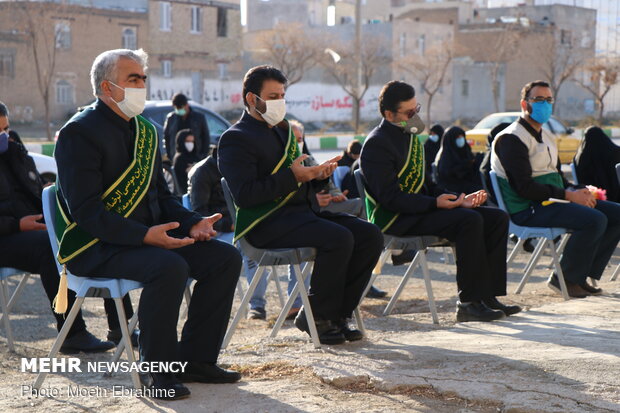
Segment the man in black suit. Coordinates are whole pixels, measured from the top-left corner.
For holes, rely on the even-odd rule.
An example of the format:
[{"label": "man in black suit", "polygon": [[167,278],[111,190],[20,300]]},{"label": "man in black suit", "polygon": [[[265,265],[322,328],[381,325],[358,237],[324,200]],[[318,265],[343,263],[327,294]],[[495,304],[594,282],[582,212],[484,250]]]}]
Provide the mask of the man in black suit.
[{"label": "man in black suit", "polygon": [[[162,171],[161,157],[153,132],[145,136],[145,131],[154,130],[151,124],[139,115],[144,107],[146,52],[120,49],[104,52],[95,59],[91,72],[91,81],[97,102],[72,118],[60,131],[55,154],[58,165],[58,190],[71,218],[84,233],[99,240],[67,263],[68,267],[75,275],[97,277],[116,277],[135,280],[144,283],[138,313],[141,332],[139,341],[142,361],[189,361],[180,379],[211,383],[234,382],[240,379],[240,374],[219,368],[216,363],[229,318],[231,306],[241,264],[239,253],[231,245],[211,239],[215,234],[212,227],[219,214],[206,218],[183,208],[178,199],[169,192]],[[137,177],[138,182],[144,176],[140,197],[130,199],[132,209],[122,215],[108,203],[104,203],[109,188],[114,188],[121,179],[135,175],[122,175],[136,167],[151,171]],[[189,390],[172,374],[150,373],[149,385],[163,398],[175,399],[189,396]],[[177,322],[183,294],[189,276],[197,280],[181,340],[177,341]],[[145,147],[150,147],[149,158],[138,156]],[[126,202],[120,190],[115,190],[122,204]]]},{"label": "man in black suit", "polygon": [[190,129],[195,138],[195,153],[202,159],[206,158],[209,154],[210,148],[210,132],[204,115],[199,112],[192,110],[187,97],[183,93],[178,93],[173,96],[172,101],[174,110],[167,115],[164,125],[164,139],[166,150],[169,160],[173,160],[176,150],[176,136],[179,131],[185,129]]},{"label": "man in black suit", "polygon": [[413,87],[403,82],[391,81],[383,87],[379,97],[379,108],[384,119],[369,135],[364,144],[361,156],[361,170],[367,185],[369,198],[375,205],[368,215],[385,233],[401,236],[406,235],[436,235],[454,242],[456,247],[457,279],[459,298],[457,305],[457,321],[490,321],[521,311],[519,306],[507,306],[499,302],[496,297],[506,295],[506,251],[508,224],[508,216],[500,209],[480,206],[486,201],[486,192],[480,191],[467,195],[449,193],[425,178],[424,149],[416,134],[425,129],[417,121],[419,108]]},{"label": "man in black suit", "polygon": [[[317,166],[304,166],[302,162],[308,155],[301,155],[294,136],[284,118],[286,110],[284,98],[287,79],[277,68],[260,65],[249,70],[244,77],[243,96],[246,108],[241,119],[222,135],[219,145],[219,168],[229,185],[238,208],[235,238],[245,237],[253,245],[260,248],[315,247],[317,254],[311,278],[310,301],[321,343],[337,344],[362,338],[362,332],[349,328],[348,321],[357,305],[383,247],[382,236],[376,227],[350,215],[320,212],[315,193],[322,189],[336,166],[337,157]],[[309,331],[304,313],[301,309],[295,321],[296,326],[303,331]]]}]

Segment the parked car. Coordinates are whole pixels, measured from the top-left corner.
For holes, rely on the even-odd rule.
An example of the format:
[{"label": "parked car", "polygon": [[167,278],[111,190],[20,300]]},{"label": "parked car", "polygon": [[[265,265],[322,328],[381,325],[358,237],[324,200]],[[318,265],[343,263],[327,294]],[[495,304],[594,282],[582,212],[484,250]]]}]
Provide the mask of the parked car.
[{"label": "parked car", "polygon": [[[485,117],[472,129],[466,132],[466,138],[473,152],[485,152],[487,148],[487,136],[494,127],[501,123],[512,123],[522,114],[519,112],[501,112],[488,115]],[[552,116],[548,122],[543,124],[543,128],[553,133],[556,137],[560,161],[565,164],[571,163],[576,152],[580,144],[580,140],[570,136],[575,131],[571,128],[567,128],[561,121]]]},{"label": "parked car", "polygon": [[29,152],[29,155],[33,158],[36,167],[44,182],[45,183],[52,183],[56,181],[57,171],[57,166],[54,158],[49,156],[37,153]]}]

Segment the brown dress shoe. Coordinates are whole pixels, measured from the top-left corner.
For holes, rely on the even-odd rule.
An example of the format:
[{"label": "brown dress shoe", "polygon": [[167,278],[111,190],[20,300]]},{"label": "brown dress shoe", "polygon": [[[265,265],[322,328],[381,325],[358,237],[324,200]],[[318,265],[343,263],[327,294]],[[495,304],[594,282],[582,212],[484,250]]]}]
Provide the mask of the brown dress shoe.
[{"label": "brown dress shoe", "polygon": [[601,295],[604,291],[600,288],[595,287],[591,285],[586,281],[584,281],[584,283],[579,285],[581,286],[580,287],[591,295]]},{"label": "brown dress shoe", "polygon": [[567,290],[569,297],[576,298],[584,298],[591,295],[588,291],[584,290],[580,285],[567,282],[566,281]]}]

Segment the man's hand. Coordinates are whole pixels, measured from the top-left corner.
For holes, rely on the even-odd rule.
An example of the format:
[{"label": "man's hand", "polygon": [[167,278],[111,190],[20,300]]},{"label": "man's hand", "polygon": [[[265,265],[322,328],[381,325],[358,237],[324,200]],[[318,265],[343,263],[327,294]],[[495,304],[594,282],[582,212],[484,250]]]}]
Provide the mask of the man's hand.
[{"label": "man's hand", "polygon": [[150,227],[145,236],[143,242],[148,245],[154,246],[166,249],[174,249],[193,244],[196,241],[192,238],[186,237],[182,239],[171,237],[166,232],[177,228],[181,225],[177,222],[168,223],[157,225]]},{"label": "man's hand", "polygon": [[473,193],[466,195],[461,206],[465,208],[477,208],[485,202],[487,198],[487,194],[485,190],[480,190]]},{"label": "man's hand", "polygon": [[332,200],[333,199],[331,195],[325,191],[323,191],[319,193],[316,193],[317,202],[320,207],[325,207],[329,205],[329,204]]},{"label": "man's hand", "polygon": [[437,207],[441,209],[452,209],[461,206],[465,198],[465,194],[461,194],[458,198],[455,194],[442,194],[436,198]]},{"label": "man's hand", "polygon": [[347,195],[349,191],[348,190],[344,190],[341,195],[335,196],[333,196],[331,201],[336,203],[343,202],[347,200]]},{"label": "man's hand", "polygon": [[578,204],[592,208],[596,207],[596,199],[588,189],[584,188],[583,189],[573,190],[575,191],[569,190],[565,190],[565,199]]},{"label": "man's hand", "polygon": [[46,230],[46,225],[41,223],[37,222],[39,220],[43,217],[40,213],[39,215],[30,215],[22,217],[19,222],[19,228],[22,232],[26,231],[41,230]]},{"label": "man's hand", "polygon": [[294,160],[290,167],[295,176],[297,182],[307,182],[316,179],[325,179],[329,177],[337,167],[337,162],[342,156],[338,156],[333,158],[320,165],[308,167],[303,165],[303,161],[309,157],[305,153]]},{"label": "man's hand", "polygon": [[222,218],[222,214],[218,213],[211,216],[204,218],[193,226],[189,231],[190,237],[196,241],[205,241],[209,240],[217,235],[217,232],[213,228],[213,224]]}]

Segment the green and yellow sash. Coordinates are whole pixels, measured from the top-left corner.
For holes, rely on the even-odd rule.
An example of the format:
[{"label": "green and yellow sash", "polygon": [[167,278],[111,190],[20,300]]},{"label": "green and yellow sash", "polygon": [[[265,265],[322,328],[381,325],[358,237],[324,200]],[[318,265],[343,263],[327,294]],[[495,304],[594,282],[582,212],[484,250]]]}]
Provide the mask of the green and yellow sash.
[{"label": "green and yellow sash", "polygon": [[[424,148],[416,135],[411,134],[407,159],[404,166],[398,174],[399,184],[401,191],[410,194],[419,192],[424,183],[425,175],[424,164],[425,160],[424,155]],[[378,226],[382,232],[387,231],[398,217],[399,213],[387,210],[374,200],[366,190],[365,194],[367,215],[370,222]]]},{"label": "green and yellow sash", "polygon": [[[236,218],[235,231],[233,242],[237,241],[244,236],[259,223],[288,202],[296,193],[297,189],[286,195],[278,198],[272,201],[250,208],[240,208],[235,205]],[[282,168],[288,168],[296,158],[301,155],[297,142],[289,124],[288,127],[288,140],[282,157],[271,173],[272,176]],[[302,185],[298,183],[298,188]]]},{"label": "green and yellow sash", "polygon": [[[105,192],[102,197],[104,208],[108,211],[113,211],[126,218],[130,216],[147,192],[152,177],[158,143],[157,132],[154,126],[142,116],[137,116],[133,119],[136,123],[136,134],[133,161],[123,173]],[[94,237],[76,224],[64,208],[64,204],[60,200],[57,193],[56,200],[57,204],[55,226],[59,244],[58,261],[63,265],[97,243],[99,239]]]}]

